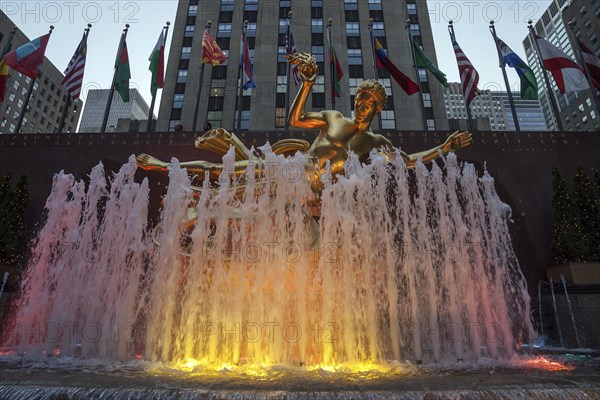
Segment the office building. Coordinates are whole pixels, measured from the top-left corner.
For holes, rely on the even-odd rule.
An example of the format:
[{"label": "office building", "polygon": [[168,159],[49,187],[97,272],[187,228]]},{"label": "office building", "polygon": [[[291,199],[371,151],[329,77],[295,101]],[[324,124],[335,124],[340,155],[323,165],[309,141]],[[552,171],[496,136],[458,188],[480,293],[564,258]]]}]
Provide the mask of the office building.
[{"label": "office building", "polygon": [[[519,124],[520,130],[525,132],[536,131],[546,131],[548,130],[540,104],[538,100],[533,100],[521,99],[519,92],[512,92],[513,102],[514,102]],[[502,102],[505,115],[506,125],[505,130],[511,131],[515,131],[516,129],[508,95],[508,93],[504,91],[491,91],[491,97]]]},{"label": "office building", "polygon": [[[54,133],[58,131],[67,101],[68,94],[61,83],[64,77],[63,73],[45,57],[41,67],[39,77],[34,81],[9,67],[9,73],[4,101],[0,105],[0,133],[4,134],[27,133]],[[75,132],[79,119],[82,102],[78,100],[70,103],[66,111],[63,132]],[[5,13],[0,10],[0,49],[4,48],[15,25]],[[17,27],[11,49],[13,50],[33,39],[28,37]],[[40,25],[39,36],[47,33],[46,26]],[[20,132],[16,132],[19,120],[24,112],[23,119]],[[29,90],[33,91],[26,110],[25,106]],[[52,37],[49,44],[52,45]]]},{"label": "office building", "polygon": [[[600,45],[598,41],[598,32],[600,32],[600,2],[596,0],[553,0],[538,22],[534,26],[537,34],[544,37],[554,45],[560,48],[570,57],[575,59],[576,49],[567,25],[571,20],[575,25],[574,30],[577,36],[596,54],[600,54]],[[591,89],[563,94],[560,93],[550,74],[549,74],[552,90],[556,97],[559,110],[559,115],[565,131],[600,131],[600,115],[594,104],[592,95],[598,97],[598,92],[593,93]],[[539,84],[539,101],[549,130],[557,130],[558,126],[553,116],[551,105],[545,85],[539,61],[529,34],[523,41],[524,47],[528,62],[532,69]]]},{"label": "office building", "polygon": [[[213,21],[210,33],[229,56],[228,63],[218,66],[206,66],[202,84],[202,93],[196,125],[199,130],[207,120],[215,127],[235,128],[241,30],[244,19],[249,21],[247,32],[249,46],[254,65],[254,81],[258,87],[243,92],[241,128],[253,130],[284,130],[286,115],[286,77],[287,63],[284,57],[289,10],[292,12],[291,27],[297,50],[314,54],[319,67],[319,75],[307,103],[307,110],[331,109],[331,87],[327,49],[326,27],[329,18],[333,18],[332,41],[344,71],[341,86],[342,97],[336,101],[336,109],[348,117],[352,115],[354,89],[364,80],[374,77],[369,22],[373,18],[373,32],[388,52],[390,59],[407,75],[417,82],[411,57],[405,22],[410,17],[412,34],[435,63],[435,51],[426,0],[420,0],[244,0],[180,0],[178,7],[159,112],[157,131],[173,130],[179,123],[187,130],[192,127],[200,69],[202,35],[207,20]],[[381,117],[382,129],[424,129],[419,95],[407,96],[386,71],[379,69],[378,74],[390,97]],[[443,87],[425,71],[420,70],[427,129],[446,130],[448,126],[443,103]],[[292,79],[289,104],[298,90]],[[377,119],[372,126],[376,131],[380,125]]]},{"label": "office building", "polygon": [[[119,119],[142,120],[148,120],[149,106],[138,91],[130,88],[129,91],[130,101],[125,104],[117,92],[114,93],[107,123],[106,132],[116,132]],[[92,133],[101,131],[102,124],[110,90],[108,89],[89,89],[78,132],[83,133]]]}]

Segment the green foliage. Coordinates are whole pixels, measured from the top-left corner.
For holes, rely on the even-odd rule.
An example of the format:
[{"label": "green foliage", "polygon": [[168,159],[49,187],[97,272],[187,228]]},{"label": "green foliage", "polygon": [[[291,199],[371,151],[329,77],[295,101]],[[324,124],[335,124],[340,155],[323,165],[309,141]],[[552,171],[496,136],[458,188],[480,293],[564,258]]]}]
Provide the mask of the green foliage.
[{"label": "green foliage", "polygon": [[[11,264],[15,264],[24,258],[27,246],[27,231],[25,218],[25,214],[28,203],[28,185],[26,176],[22,176],[13,191],[11,190],[10,179],[10,175],[7,174],[0,184],[0,194],[5,193],[4,197],[0,197],[0,262]],[[3,185],[8,182],[7,186]]]},{"label": "green foliage", "polygon": [[583,167],[579,167],[574,178],[573,189],[573,199],[579,222],[580,228],[580,239],[584,247],[580,258],[584,261],[600,261],[600,213],[597,189],[595,185],[585,171]]},{"label": "green foliage", "polygon": [[600,192],[598,184],[600,175],[594,170],[595,182],[587,175],[583,167],[579,167],[573,181],[573,190],[571,194],[557,168],[552,169],[553,183],[552,212],[552,235],[551,250],[553,261],[557,264],[568,262],[589,262],[600,261]]}]

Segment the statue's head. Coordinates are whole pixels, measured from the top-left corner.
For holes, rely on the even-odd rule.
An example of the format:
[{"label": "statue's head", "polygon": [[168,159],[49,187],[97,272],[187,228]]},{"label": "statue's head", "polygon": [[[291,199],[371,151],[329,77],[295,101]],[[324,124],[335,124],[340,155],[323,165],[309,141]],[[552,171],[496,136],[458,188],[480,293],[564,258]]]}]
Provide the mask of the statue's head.
[{"label": "statue's head", "polygon": [[355,120],[370,120],[378,113],[382,111],[387,101],[388,96],[383,85],[377,81],[369,79],[370,80],[365,80],[356,88],[355,103]]}]

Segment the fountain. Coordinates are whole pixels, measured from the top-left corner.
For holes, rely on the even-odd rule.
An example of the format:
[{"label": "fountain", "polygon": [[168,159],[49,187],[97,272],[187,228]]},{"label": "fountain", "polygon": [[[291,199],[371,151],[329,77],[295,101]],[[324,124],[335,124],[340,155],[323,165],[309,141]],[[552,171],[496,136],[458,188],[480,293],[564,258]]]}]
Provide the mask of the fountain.
[{"label": "fountain", "polygon": [[[526,284],[511,245],[508,227],[510,208],[498,198],[491,175],[478,175],[473,165],[459,162],[452,152],[470,143],[466,134],[453,134],[443,146],[411,157],[394,148],[383,150],[374,146],[345,148],[342,165],[334,157],[318,163],[313,156],[325,147],[288,142],[263,146],[259,152],[244,147],[234,136],[222,131],[196,142],[223,154],[223,165],[202,162],[164,163],[146,156],[133,157],[107,181],[102,163],[93,168],[86,183],[62,172],[56,175],[46,205],[47,219],[35,242],[19,300],[0,344],[9,359],[0,363],[13,379],[0,386],[0,397],[69,395],[76,399],[89,397],[80,382],[100,382],[91,395],[101,397],[197,398],[197,387],[226,390],[216,397],[228,397],[229,390],[255,396],[291,389],[290,397],[323,391],[344,392],[355,386],[367,391],[425,393],[430,390],[459,392],[490,373],[475,367],[486,365],[571,371],[571,366],[544,359],[529,360],[513,359],[522,344],[534,339]],[[138,167],[167,170],[169,180],[158,221],[150,223],[148,179],[135,180]],[[16,385],[22,374],[38,370],[40,354],[49,360],[37,377],[48,383],[45,373],[71,372],[47,389]],[[552,383],[545,390],[532,389],[531,395],[551,396],[560,390],[580,396],[587,388],[566,389]],[[373,118],[373,104],[357,95],[358,112]],[[450,384],[445,372],[431,374],[429,367],[462,370]],[[422,164],[444,154],[443,166]],[[483,396],[495,385],[475,389]],[[518,372],[512,382],[527,384]],[[133,378],[143,389],[130,387]],[[509,387],[503,395],[517,395]],[[302,148],[305,152],[281,151]]]}]

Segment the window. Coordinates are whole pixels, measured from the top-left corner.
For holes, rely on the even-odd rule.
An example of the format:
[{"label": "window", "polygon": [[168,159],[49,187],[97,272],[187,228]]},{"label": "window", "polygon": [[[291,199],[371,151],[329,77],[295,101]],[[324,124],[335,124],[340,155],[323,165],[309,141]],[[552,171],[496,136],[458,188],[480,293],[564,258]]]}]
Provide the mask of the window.
[{"label": "window", "polygon": [[186,60],[190,58],[192,48],[190,47],[182,47],[181,54],[181,58],[182,60]]},{"label": "window", "polygon": [[16,97],[15,93],[11,93],[9,97],[9,101],[11,102],[15,102],[14,101]]},{"label": "window", "polygon": [[182,108],[183,104],[184,96],[183,94],[175,94],[174,97],[173,104],[173,108]]},{"label": "window", "polygon": [[357,22],[346,22],[346,32],[347,36],[358,36],[360,33],[359,27],[359,23]]},{"label": "window", "polygon": [[193,37],[194,35],[195,30],[195,26],[193,25],[186,25],[185,30],[184,36],[187,37]]},{"label": "window", "polygon": [[313,91],[312,98],[312,107],[315,108],[325,108],[325,93],[314,93]]},{"label": "window", "polygon": [[198,12],[198,5],[190,5],[188,9],[188,16],[196,16]]},{"label": "window", "polygon": [[[230,23],[220,23],[218,26],[217,33],[217,37],[230,37],[231,35],[232,24]],[[250,28],[250,26],[247,27]]]},{"label": "window", "polygon": [[15,79],[13,86],[14,89],[17,90],[18,90],[18,89],[20,85],[20,83],[16,80]]},{"label": "window", "polygon": [[348,49],[348,64],[351,65],[362,65],[362,50],[360,49]]},{"label": "window", "polygon": [[188,71],[186,70],[179,70],[178,72],[177,83],[185,83],[187,80]]},{"label": "window", "polygon": [[431,94],[429,93],[424,93],[422,94],[423,98],[423,103],[424,107],[432,107],[431,96]]},{"label": "window", "polygon": [[17,127],[13,124],[11,124],[9,130],[10,133],[14,133],[16,128]]},{"label": "window", "polygon": [[7,123],[7,119],[4,117],[3,116],[1,123],[0,122],[0,127],[4,128],[5,127]]},{"label": "window", "polygon": [[321,19],[312,19],[311,22],[312,29],[312,33],[323,33],[323,20]]},{"label": "window", "polygon": [[19,99],[17,105],[18,108],[23,108],[24,102],[22,99]]}]

